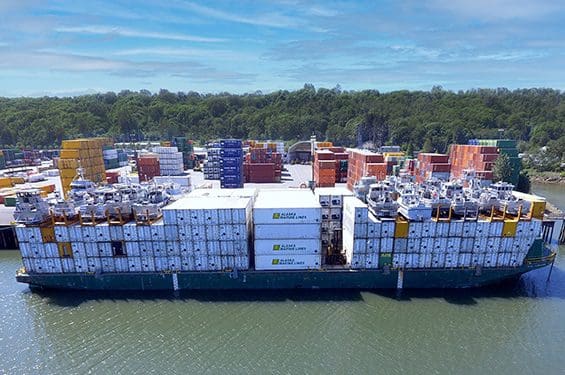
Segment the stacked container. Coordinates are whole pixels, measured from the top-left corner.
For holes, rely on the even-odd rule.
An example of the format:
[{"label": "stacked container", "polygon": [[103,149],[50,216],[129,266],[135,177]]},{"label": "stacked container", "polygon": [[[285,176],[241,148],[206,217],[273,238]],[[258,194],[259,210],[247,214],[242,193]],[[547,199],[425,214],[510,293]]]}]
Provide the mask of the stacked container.
[{"label": "stacked container", "polygon": [[114,169],[119,167],[118,155],[118,151],[114,148],[108,145],[103,147],[103,156],[105,169]]},{"label": "stacked container", "polygon": [[541,227],[541,220],[536,219],[528,220],[509,219],[496,221],[484,220],[457,220],[410,222],[403,220],[380,221],[367,212],[366,204],[355,198],[347,197],[344,200],[343,227],[343,246],[351,268],[381,268],[386,265],[400,269],[453,268],[474,268],[513,267],[520,266],[536,238],[540,237]]},{"label": "stacked container", "polygon": [[77,168],[80,166],[83,170],[83,177],[96,183],[105,182],[106,180],[102,147],[111,145],[111,140],[107,138],[94,138],[88,139],[67,140],[62,142],[62,147],[58,163],[62,184],[63,191],[65,194],[69,191],[71,182],[77,175]]},{"label": "stacked container", "polygon": [[382,154],[378,154],[367,150],[355,149],[349,151],[347,187],[352,190],[354,185],[363,177],[368,176],[373,176],[380,180],[385,180],[387,173],[387,163],[384,162],[384,158]]},{"label": "stacked container", "polygon": [[416,177],[416,181],[419,183],[423,182],[431,178],[436,178],[445,181],[449,181],[450,178],[451,164],[449,164],[449,157],[447,154],[429,153],[419,153],[416,165],[414,171]]},{"label": "stacked container", "polygon": [[[331,254],[341,253],[342,247],[342,238],[343,202],[345,197],[350,197],[354,194],[345,188],[317,188],[314,192],[322,208],[321,219],[321,239],[323,252],[323,256]],[[324,264],[327,262],[323,259]]]},{"label": "stacked container", "polygon": [[289,190],[262,190],[258,194],[253,211],[254,233],[255,246],[254,250],[255,270],[280,270],[319,269],[321,265],[321,206],[314,195],[308,190],[293,191]]},{"label": "stacked container", "polygon": [[249,236],[252,226],[252,197],[240,197],[234,194],[227,197],[221,196],[191,196],[177,201],[163,209],[164,232],[167,240],[168,257],[180,255],[180,261],[181,269],[202,271],[232,269],[236,268],[243,270],[249,268]]},{"label": "stacked container", "polygon": [[179,151],[183,153],[183,159],[184,169],[190,169],[194,168],[195,161],[194,156],[194,150],[192,141],[191,141],[184,137],[173,137],[171,144],[177,147]]},{"label": "stacked container", "polygon": [[242,188],[244,183],[243,158],[242,141],[238,139],[224,139],[220,141],[220,184],[221,188]]},{"label": "stacked container", "polygon": [[117,151],[118,161],[118,165],[121,167],[127,166],[128,164],[128,156],[125,150],[121,149],[118,149]]},{"label": "stacked container", "polygon": [[221,154],[220,143],[212,143],[207,149],[207,159],[203,167],[204,178],[208,180],[220,180],[221,158]]},{"label": "stacked container", "polygon": [[345,152],[345,149],[341,147],[332,147],[319,148],[314,155],[314,179],[317,187],[332,187],[337,183],[346,182],[347,179],[348,163],[349,154]]},{"label": "stacked container", "polygon": [[250,148],[249,153],[245,155],[244,162],[244,174],[246,182],[257,183],[269,183],[280,182],[282,171],[282,153],[275,151],[277,144],[272,144],[276,147],[263,147],[259,148],[260,145],[270,145],[266,143],[261,144],[256,144]]},{"label": "stacked container", "polygon": [[390,265],[392,254],[395,223],[391,220],[385,221],[378,220],[368,212],[366,204],[357,198],[353,197],[344,197],[343,222],[343,244],[348,262],[353,269],[370,269],[382,267]]},{"label": "stacked container", "polygon": [[178,151],[177,147],[156,147],[152,150],[158,155],[159,159],[160,175],[163,176],[170,176],[181,175],[184,173],[183,158],[183,154]]},{"label": "stacked container", "polygon": [[249,236],[251,229],[252,197],[238,197],[233,194],[229,197],[209,197],[185,198],[177,201],[163,210],[163,219],[151,225],[138,225],[134,223],[113,226],[106,223],[95,225],[79,225],[47,227],[32,227],[18,226],[15,231],[19,242],[24,265],[29,272],[52,273],[95,272],[99,273],[203,271],[218,271],[238,268],[242,270],[249,269]]},{"label": "stacked container", "polygon": [[155,176],[160,176],[160,168],[159,157],[155,154],[144,154],[138,156],[137,161],[137,166],[140,183],[141,182],[151,181]]}]

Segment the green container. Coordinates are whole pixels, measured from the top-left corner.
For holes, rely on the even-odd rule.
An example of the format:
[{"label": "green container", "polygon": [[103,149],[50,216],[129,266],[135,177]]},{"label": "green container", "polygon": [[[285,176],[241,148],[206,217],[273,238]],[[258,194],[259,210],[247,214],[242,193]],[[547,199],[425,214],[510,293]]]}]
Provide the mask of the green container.
[{"label": "green container", "polygon": [[517,142],[516,140],[506,139],[498,139],[500,140],[496,140],[496,146],[500,148],[516,148],[517,144]]},{"label": "green container", "polygon": [[15,195],[13,196],[8,196],[4,198],[4,205],[7,207],[15,207],[17,199]]},{"label": "green container", "polygon": [[520,169],[522,165],[521,159],[517,157],[509,157],[510,164],[514,167],[512,168],[516,168]]},{"label": "green container", "polygon": [[378,266],[381,270],[384,266],[390,266],[392,263],[392,253],[380,253],[379,258],[379,262]]},{"label": "green container", "polygon": [[518,150],[515,148],[498,148],[499,154],[504,154],[512,158],[517,157],[518,157]]}]

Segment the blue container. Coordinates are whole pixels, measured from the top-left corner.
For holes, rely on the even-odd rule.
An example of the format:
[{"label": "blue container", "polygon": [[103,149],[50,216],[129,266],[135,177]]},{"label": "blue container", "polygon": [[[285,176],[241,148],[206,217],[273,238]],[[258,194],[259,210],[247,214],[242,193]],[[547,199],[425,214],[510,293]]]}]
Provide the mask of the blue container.
[{"label": "blue container", "polygon": [[224,183],[228,183],[241,184],[243,180],[242,180],[241,176],[237,175],[238,176],[228,175],[223,175],[225,176],[220,176],[220,181]]},{"label": "blue container", "polygon": [[225,157],[220,160],[221,165],[224,167],[242,166],[243,164],[243,158],[239,157]]},{"label": "blue container", "polygon": [[222,148],[242,148],[242,141],[239,139],[223,139],[219,141]]},{"label": "blue container", "polygon": [[238,165],[228,166],[224,165],[222,168],[222,171],[227,174],[231,173],[233,174],[237,174],[241,173],[242,169],[242,165]]},{"label": "blue container", "polygon": [[221,148],[220,155],[223,157],[242,157],[243,155],[243,150],[240,148],[223,148],[222,150]]},{"label": "blue container", "polygon": [[228,184],[221,183],[221,188],[233,189],[234,188],[243,188],[243,184],[234,184],[226,183]]}]

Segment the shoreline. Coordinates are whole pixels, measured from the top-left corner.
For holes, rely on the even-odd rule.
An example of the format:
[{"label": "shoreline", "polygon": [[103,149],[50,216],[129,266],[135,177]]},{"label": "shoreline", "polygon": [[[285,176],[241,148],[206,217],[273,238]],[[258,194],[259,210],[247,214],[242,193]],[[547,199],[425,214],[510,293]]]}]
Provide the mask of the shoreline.
[{"label": "shoreline", "polygon": [[560,175],[556,173],[557,174],[545,175],[542,174],[538,175],[530,175],[529,178],[531,183],[534,184],[557,185],[565,185],[565,176],[560,176]]}]

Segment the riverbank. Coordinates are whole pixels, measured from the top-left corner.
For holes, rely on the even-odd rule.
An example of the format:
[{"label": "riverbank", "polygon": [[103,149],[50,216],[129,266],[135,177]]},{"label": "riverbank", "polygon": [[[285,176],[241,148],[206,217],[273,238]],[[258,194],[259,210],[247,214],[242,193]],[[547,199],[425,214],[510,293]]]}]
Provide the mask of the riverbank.
[{"label": "riverbank", "polygon": [[565,185],[565,174],[557,172],[536,172],[529,170],[528,172],[531,183],[540,184]]}]

